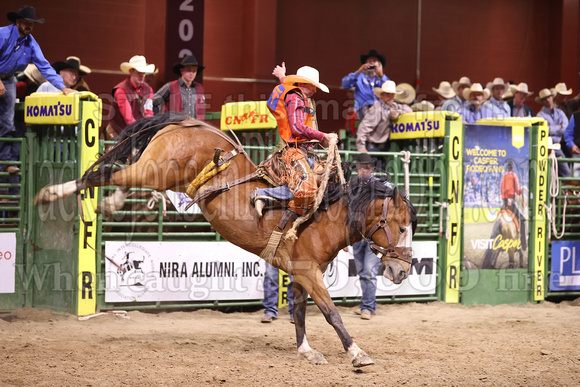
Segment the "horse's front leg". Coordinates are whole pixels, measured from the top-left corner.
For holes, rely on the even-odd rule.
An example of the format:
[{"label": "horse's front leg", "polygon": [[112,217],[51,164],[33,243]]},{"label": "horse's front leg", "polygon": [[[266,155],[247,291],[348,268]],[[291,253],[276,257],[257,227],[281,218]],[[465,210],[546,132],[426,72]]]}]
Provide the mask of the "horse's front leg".
[{"label": "horse's front leg", "polygon": [[309,345],[306,336],[305,319],[308,294],[300,284],[294,281],[293,285],[294,303],[294,311],[296,335],[298,352],[298,356],[303,358],[315,364],[328,364],[323,354],[318,351],[312,349]]},{"label": "horse's front leg", "polygon": [[299,270],[296,270],[295,277],[295,282],[299,282],[312,298],[325,317],[328,323],[333,326],[339,337],[349,357],[351,358],[353,366],[358,367],[374,364],[374,362],[354,341],[345,328],[339,313],[330,296],[323,281],[321,269],[317,268],[305,273],[299,273]]}]

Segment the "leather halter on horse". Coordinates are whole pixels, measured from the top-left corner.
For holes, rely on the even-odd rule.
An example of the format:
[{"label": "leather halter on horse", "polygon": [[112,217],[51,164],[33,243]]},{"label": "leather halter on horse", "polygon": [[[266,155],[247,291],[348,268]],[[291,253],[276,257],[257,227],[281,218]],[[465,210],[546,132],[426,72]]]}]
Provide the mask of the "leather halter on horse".
[{"label": "leather halter on horse", "polygon": [[[373,226],[366,236],[360,232],[369,245],[372,252],[379,258],[385,256],[390,258],[397,259],[410,264],[412,263],[412,247],[399,247],[395,245],[394,239],[391,231],[387,223],[388,208],[392,198],[388,197],[384,199],[382,215],[377,224]],[[385,248],[375,243],[371,238],[379,229],[383,229],[389,241],[389,245]]]}]

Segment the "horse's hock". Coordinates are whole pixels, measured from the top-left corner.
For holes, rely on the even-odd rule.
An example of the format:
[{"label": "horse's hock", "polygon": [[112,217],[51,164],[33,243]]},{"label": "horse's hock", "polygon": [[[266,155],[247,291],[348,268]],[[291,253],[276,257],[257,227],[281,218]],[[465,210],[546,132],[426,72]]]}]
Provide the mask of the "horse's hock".
[{"label": "horse's hock", "polygon": [[[94,214],[94,209],[109,188],[88,190],[75,197],[34,209],[32,199],[41,187],[78,178],[103,148],[103,141],[97,141],[101,118],[100,101],[93,95],[84,95],[55,97],[37,96],[26,100],[27,136],[22,141],[20,186],[22,193],[19,203],[0,206],[0,242],[3,266],[10,260],[14,265],[2,271],[11,280],[0,283],[0,309],[11,310],[26,306],[39,307],[83,315],[105,310],[124,309],[219,307],[233,305],[260,305],[262,262],[251,255],[241,254],[213,230],[197,209],[182,215],[170,204],[163,213],[163,206],[147,209],[148,190],[132,190],[127,207],[109,219]],[[545,214],[533,212],[551,199],[545,189],[551,172],[544,163],[542,120],[477,123],[488,131],[524,127],[529,162],[528,183],[531,192],[528,219],[528,249],[524,268],[511,269],[504,267],[481,270],[475,254],[494,246],[491,229],[480,237],[474,237],[473,228],[481,234],[488,225],[473,208],[484,208],[486,219],[493,217],[494,203],[485,197],[496,197],[495,175],[488,174],[487,179],[473,180],[478,169],[501,165],[482,162],[467,165],[465,159],[478,157],[502,161],[503,156],[466,154],[464,149],[487,149],[503,151],[501,144],[486,148],[473,143],[465,134],[466,127],[457,115],[431,112],[404,115],[397,121],[392,134],[392,152],[371,154],[382,159],[394,184],[407,187],[410,199],[418,210],[419,225],[413,243],[413,263],[410,277],[398,288],[380,277],[377,294],[378,302],[431,301],[490,303],[540,301],[547,297],[573,294],[577,290],[554,291],[549,289],[551,249],[555,240],[549,241],[547,227],[561,225],[565,192],[573,189],[573,179],[561,179],[561,188],[554,198],[555,218],[548,226]],[[125,294],[119,285],[111,292],[106,259],[99,253],[112,251],[122,256],[139,254],[145,264],[129,273],[135,284],[151,275],[155,278],[173,278],[178,288],[165,292],[161,289],[156,301],[135,301],[135,292]],[[354,304],[360,296],[355,273],[351,271],[352,255],[342,252],[327,270],[325,282],[334,301]],[[276,142],[273,128],[242,128],[240,133],[249,155],[261,161]],[[208,290],[237,275],[253,279],[254,291],[244,294],[236,290],[227,292],[218,299],[207,299]],[[578,239],[578,205],[568,198],[565,241]],[[212,258],[193,258],[188,261],[155,261],[155,254],[182,254],[180,248]],[[344,160],[351,161],[356,152],[348,147],[340,153]],[[499,251],[495,267],[509,257],[505,252]],[[59,104],[70,107],[70,114],[60,115]],[[179,289],[179,278],[189,278],[188,286]],[[266,142],[258,140],[264,132],[268,133]],[[79,198],[82,208],[82,220],[79,212]],[[146,220],[136,224],[137,217]],[[425,280],[433,286],[423,286]]]}]

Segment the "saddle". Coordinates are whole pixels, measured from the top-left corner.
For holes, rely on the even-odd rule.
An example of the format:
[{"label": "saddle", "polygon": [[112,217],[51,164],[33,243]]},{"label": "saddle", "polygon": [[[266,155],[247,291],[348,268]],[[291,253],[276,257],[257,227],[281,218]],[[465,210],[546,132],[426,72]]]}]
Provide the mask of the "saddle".
[{"label": "saddle", "polygon": [[[256,197],[254,192],[250,198],[253,203],[256,199],[266,199],[270,208],[288,208],[300,215],[305,214],[312,206],[316,198],[317,193],[322,181],[327,162],[319,157],[313,152],[309,152],[301,148],[286,147],[277,151],[271,155],[263,162],[258,167],[261,176],[271,185],[275,187],[286,185],[294,195],[293,200],[287,201],[282,201],[276,198],[270,197]],[[335,162],[331,169],[331,173],[329,179],[330,182],[336,182],[339,178]],[[314,164],[311,169],[307,161],[308,158],[314,158]]]}]

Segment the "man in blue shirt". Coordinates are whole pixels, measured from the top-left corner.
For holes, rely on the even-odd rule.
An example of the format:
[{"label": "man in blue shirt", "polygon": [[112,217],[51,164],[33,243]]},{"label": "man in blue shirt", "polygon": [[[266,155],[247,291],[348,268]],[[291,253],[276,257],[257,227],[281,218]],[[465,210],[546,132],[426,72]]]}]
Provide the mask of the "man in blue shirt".
[{"label": "man in blue shirt", "polygon": [[[554,105],[554,93],[547,88],[541,90],[539,93],[539,97],[536,98],[536,102],[545,105],[538,113],[537,116],[545,119],[549,128],[549,135],[552,139],[553,144],[560,144],[561,141],[567,127],[568,127],[569,121],[564,112]],[[570,177],[570,168],[567,162],[562,162],[558,161],[558,177]],[[555,149],[554,151],[557,158],[566,157],[561,149]]]},{"label": "man in blue shirt", "polygon": [[489,98],[490,94],[489,90],[486,88],[484,89],[481,84],[475,83],[463,90],[463,94],[467,102],[463,107],[461,113],[464,123],[470,124],[474,124],[481,119],[493,117],[493,112],[485,106],[484,102]]},{"label": "man in blue shirt", "polygon": [[503,100],[504,93],[507,89],[507,85],[502,78],[497,77],[499,78],[495,78],[491,84],[491,98],[482,104],[487,108],[492,111],[493,117],[498,118],[504,118],[511,117],[511,110],[507,102]]},{"label": "man in blue shirt", "polygon": [[580,120],[580,111],[578,111],[572,115],[566,128],[564,134],[564,139],[567,146],[570,151],[572,157],[578,160],[574,163],[572,176],[576,177],[580,177],[580,127],[576,127],[576,122]]},{"label": "man in blue shirt", "polygon": [[[64,86],[62,78],[58,75],[45,58],[38,44],[31,34],[35,23],[44,23],[44,19],[36,19],[35,8],[23,5],[18,12],[9,12],[6,17],[14,24],[0,28],[0,137],[7,137],[11,138],[18,137],[14,124],[14,108],[16,96],[16,80],[13,74],[24,70],[29,63],[34,63],[42,75],[52,84],[66,95],[75,91]],[[0,161],[17,161],[19,157],[19,144],[14,142],[0,142]],[[5,170],[10,173],[17,173],[21,170],[15,166],[0,165],[0,171]]]},{"label": "man in blue shirt", "polygon": [[389,78],[385,75],[383,71],[386,61],[386,55],[380,54],[372,48],[369,53],[360,57],[361,65],[356,71],[349,74],[342,79],[342,87],[347,90],[354,87],[355,99],[355,110],[358,116],[359,120],[363,119],[366,112],[379,98],[375,95],[373,91],[375,87],[380,88]]}]

